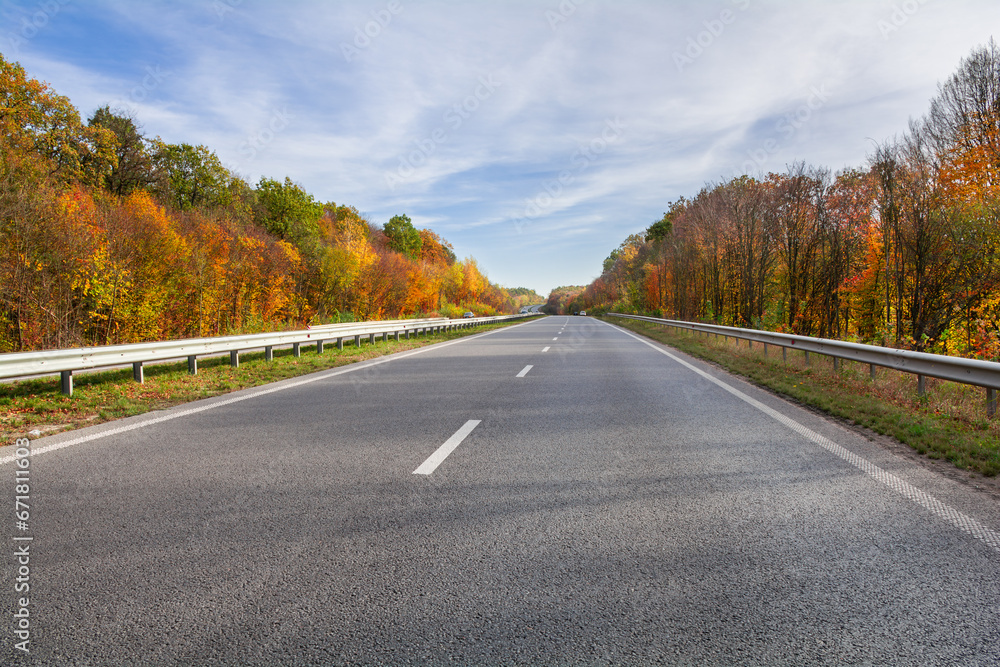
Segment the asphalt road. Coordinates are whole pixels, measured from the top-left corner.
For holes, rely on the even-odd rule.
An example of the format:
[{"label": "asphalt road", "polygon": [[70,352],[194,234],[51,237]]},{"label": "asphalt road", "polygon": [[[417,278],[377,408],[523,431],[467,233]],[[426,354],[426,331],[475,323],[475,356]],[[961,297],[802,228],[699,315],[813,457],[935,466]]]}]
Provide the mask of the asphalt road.
[{"label": "asphalt road", "polygon": [[[858,435],[691,359],[588,317],[550,317],[486,334],[32,442],[27,529],[16,527],[14,450],[0,450],[0,469],[8,516],[0,520],[8,554],[29,548],[30,565],[9,554],[0,573],[4,664],[85,665],[583,664],[800,665],[807,664],[1000,665],[1000,508],[987,496],[895,456]],[[29,611],[27,655],[16,648],[20,609]],[[30,592],[14,592],[22,577]]]}]

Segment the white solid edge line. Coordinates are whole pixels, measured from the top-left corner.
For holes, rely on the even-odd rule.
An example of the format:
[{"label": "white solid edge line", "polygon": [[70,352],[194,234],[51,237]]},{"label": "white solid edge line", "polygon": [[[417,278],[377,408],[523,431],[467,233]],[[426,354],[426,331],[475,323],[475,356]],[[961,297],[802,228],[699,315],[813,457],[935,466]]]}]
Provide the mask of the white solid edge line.
[{"label": "white solid edge line", "polygon": [[516,377],[521,378],[525,377],[529,371],[533,368],[533,365],[528,365],[518,373]]},{"label": "white solid edge line", "polygon": [[[354,364],[327,372],[321,371],[296,381],[279,381],[281,386],[265,385],[266,388],[192,408],[178,411],[126,425],[52,444],[30,449],[31,457],[99,439],[105,437],[120,434],[171,420],[292,388],[312,383],[317,381],[417,355],[429,351],[473,340],[533,323],[533,322],[522,323],[446,342],[436,344],[374,360],[368,363]],[[0,457],[0,466],[15,461],[17,457],[11,456]]]},{"label": "white solid edge line", "polygon": [[790,418],[754,399],[732,386],[650,342],[620,327],[604,322],[608,325],[663,354],[689,369],[766,414],[887,486],[901,495],[920,505],[935,515],[970,535],[982,541],[995,550],[1000,552],[1000,534],[971,517],[949,506],[930,494],[879,467],[864,458]]},{"label": "white solid edge line", "polygon": [[481,420],[469,420],[413,472],[413,474],[430,475],[461,443],[481,422]]}]

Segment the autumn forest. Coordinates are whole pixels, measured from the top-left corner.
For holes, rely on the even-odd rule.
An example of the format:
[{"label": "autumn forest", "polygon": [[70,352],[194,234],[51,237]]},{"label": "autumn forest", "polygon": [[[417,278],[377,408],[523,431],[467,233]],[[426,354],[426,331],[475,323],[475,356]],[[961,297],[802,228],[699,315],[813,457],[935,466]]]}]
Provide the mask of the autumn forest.
[{"label": "autumn forest", "polygon": [[974,50],[940,86],[925,116],[912,120],[905,135],[874,143],[866,166],[833,174],[829,169],[797,162],[781,173],[741,177],[705,186],[699,193],[673,201],[665,215],[641,233],[629,237],[605,260],[601,276],[586,287],[557,289],[550,297],[549,312],[618,311],[856,341],[903,348],[1000,360],[1000,49],[993,42]]},{"label": "autumn forest", "polygon": [[[404,213],[378,225],[350,205],[319,201],[290,179],[261,178],[255,185],[226,168],[209,148],[144,136],[138,118],[105,106],[84,122],[69,100],[27,74],[19,64],[0,60],[0,352],[205,336],[299,327],[310,323],[433,315],[456,317],[468,309],[480,314],[510,312],[543,299],[526,288],[507,289],[491,283],[473,258],[458,259],[449,243],[429,229],[417,229]],[[779,173],[739,176],[670,203],[662,218],[627,239],[606,258],[601,275],[588,286],[557,288],[549,297],[548,312],[633,312],[1000,360],[1000,48],[992,42],[971,52],[903,135],[874,143],[865,166],[838,172],[799,161]]]},{"label": "autumn forest", "polygon": [[319,201],[290,179],[261,178],[254,186],[225,167],[207,146],[169,143],[142,135],[140,122],[125,111],[103,107],[84,123],[71,102],[44,83],[30,78],[19,64],[0,59],[0,289],[0,353],[298,328],[310,323],[395,318],[417,315],[459,317],[468,309],[478,314],[508,313],[543,299],[526,288],[507,289],[491,283],[473,258],[457,259],[450,244],[429,229],[417,229],[404,213],[379,226],[350,205]]}]

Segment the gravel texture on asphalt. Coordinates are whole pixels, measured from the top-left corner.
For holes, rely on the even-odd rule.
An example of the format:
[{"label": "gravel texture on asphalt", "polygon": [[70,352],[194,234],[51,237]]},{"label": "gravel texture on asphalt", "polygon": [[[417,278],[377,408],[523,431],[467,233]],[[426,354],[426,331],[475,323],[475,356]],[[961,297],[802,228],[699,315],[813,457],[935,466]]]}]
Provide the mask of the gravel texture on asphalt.
[{"label": "gravel texture on asphalt", "polygon": [[[30,534],[30,655],[14,650],[17,561],[8,555],[0,572],[5,665],[404,665],[408,664],[683,665],[1000,665],[1000,551],[758,408],[618,328],[584,317],[550,317],[354,367],[302,378],[32,442],[30,532],[14,528],[15,464],[0,465],[0,480],[10,508],[1,534],[11,546],[15,536]],[[994,499],[880,448],[856,433],[672,350],[674,355],[989,530],[1000,531],[1000,512]],[[469,420],[481,421],[432,474],[415,476],[414,470]]]}]

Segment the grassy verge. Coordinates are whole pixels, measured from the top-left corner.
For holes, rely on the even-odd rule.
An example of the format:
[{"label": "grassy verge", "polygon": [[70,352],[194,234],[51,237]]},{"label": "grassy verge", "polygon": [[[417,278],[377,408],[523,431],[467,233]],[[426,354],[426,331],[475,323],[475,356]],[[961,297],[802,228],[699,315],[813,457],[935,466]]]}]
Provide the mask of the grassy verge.
[{"label": "grassy verge", "polygon": [[891,436],[930,458],[944,459],[965,470],[991,477],[1000,473],[1000,419],[987,419],[985,407],[985,391],[981,388],[928,378],[925,397],[917,396],[916,376],[879,368],[874,381],[869,378],[869,365],[843,361],[835,372],[831,358],[813,354],[808,364],[802,352],[789,351],[784,362],[780,348],[770,347],[766,357],[762,345],[742,341],[719,339],[644,322],[608,317],[608,321],[718,365],[787,397],[883,435]]},{"label": "grassy verge", "polygon": [[133,382],[131,368],[74,375],[74,392],[71,398],[60,393],[58,376],[0,384],[0,446],[11,444],[19,437],[37,437],[134,415],[294,377],[484,332],[523,321],[483,326],[394,341],[367,344],[367,339],[358,347],[346,342],[343,350],[339,350],[327,340],[323,354],[317,354],[314,346],[303,346],[301,356],[296,358],[290,350],[275,349],[272,362],[265,361],[263,351],[241,353],[239,368],[230,367],[228,356],[198,359],[198,375],[188,375],[186,359],[173,363],[146,365],[144,384]]}]

